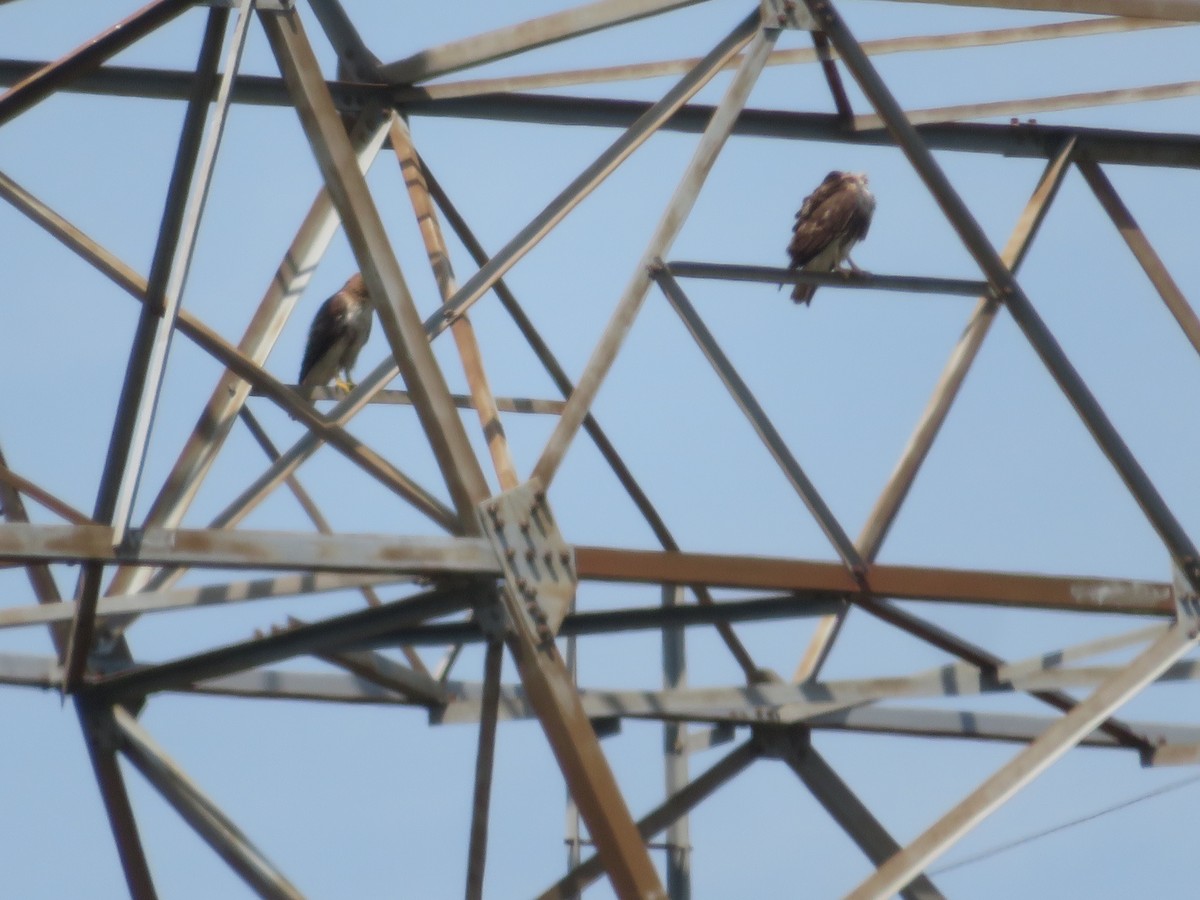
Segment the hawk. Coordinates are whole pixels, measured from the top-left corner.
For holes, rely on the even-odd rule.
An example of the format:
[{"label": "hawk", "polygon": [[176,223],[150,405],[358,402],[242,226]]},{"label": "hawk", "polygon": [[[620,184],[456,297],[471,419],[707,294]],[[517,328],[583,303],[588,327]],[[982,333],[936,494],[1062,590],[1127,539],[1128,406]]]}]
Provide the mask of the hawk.
[{"label": "hawk", "polygon": [[[810,195],[806,197],[797,213],[792,238],[787,249],[790,259],[789,269],[813,272],[847,272],[841,265],[844,261],[849,263],[849,271],[862,272],[848,256],[854,245],[866,236],[875,207],[875,198],[867,189],[867,174],[832,171]],[[815,285],[796,284],[790,297],[797,303],[809,303],[816,289]]]},{"label": "hawk", "polygon": [[311,324],[299,376],[299,382],[302,387],[323,387],[340,372],[342,377],[337,377],[337,385],[347,392],[355,387],[350,372],[370,334],[373,318],[373,310],[368,291],[361,273],[355,273],[339,291],[325,301],[318,310]]}]

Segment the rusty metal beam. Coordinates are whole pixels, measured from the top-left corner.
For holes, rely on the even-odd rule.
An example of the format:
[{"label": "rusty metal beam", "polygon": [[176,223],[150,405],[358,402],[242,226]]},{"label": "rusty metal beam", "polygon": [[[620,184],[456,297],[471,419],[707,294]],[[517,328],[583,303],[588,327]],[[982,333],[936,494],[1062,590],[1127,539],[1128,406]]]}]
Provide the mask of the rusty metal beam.
[{"label": "rusty metal beam", "polygon": [[[1032,575],[872,564],[865,571],[871,594],[900,598],[1095,612],[1107,611],[1164,616],[1174,616],[1173,597],[1169,583]],[[821,591],[853,594],[862,590],[844,566],[834,563],[777,558],[620,549],[579,546],[575,548],[577,569],[581,580],[620,581],[657,584],[698,584],[749,589]]]},{"label": "rusty metal beam", "polygon": [[[402,172],[416,219],[442,300],[447,302],[456,292],[457,284],[450,258],[421,164],[407,125],[398,115],[393,114],[390,132],[391,142]],[[451,327],[471,395],[490,454],[501,491],[516,488],[520,480],[513,462],[506,435],[483,363],[481,351],[469,318],[464,314],[455,319]]]},{"label": "rusty metal beam", "polygon": [[945,5],[1040,11],[1051,11],[1139,17],[1179,21],[1200,22],[1200,5],[1194,0],[904,0],[904,2],[918,2]]},{"label": "rusty metal beam", "polygon": [[53,513],[73,524],[96,524],[95,521],[43,488],[14,472],[5,465],[0,464],[0,482],[12,489],[25,495]]}]

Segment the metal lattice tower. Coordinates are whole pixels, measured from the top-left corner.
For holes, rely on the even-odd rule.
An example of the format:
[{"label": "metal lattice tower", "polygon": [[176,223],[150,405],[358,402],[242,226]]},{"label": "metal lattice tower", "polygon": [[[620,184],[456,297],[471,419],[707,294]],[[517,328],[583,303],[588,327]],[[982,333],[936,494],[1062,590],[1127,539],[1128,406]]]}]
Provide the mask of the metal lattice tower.
[{"label": "metal lattice tower", "polygon": [[[337,0],[155,1],[56,59],[0,59],[0,169],[30,157],[19,141],[61,143],[54,116],[66,104],[99,104],[137,157],[142,134],[125,115],[171,110],[172,153],[146,160],[141,190],[78,222],[26,183],[0,170],[9,248],[52,237],[64,267],[85,263],[98,297],[131,295],[130,318],[112,326],[92,395],[108,397],[102,440],[40,455],[28,448],[57,441],[36,422],[7,422],[0,468],[1,629],[11,636],[49,629],[54,653],[0,652],[0,683],[59,691],[75,708],[131,897],[158,896],[130,772],[159,794],[253,891],[268,898],[306,895],[156,739],[154,710],[203,697],[402,713],[404,733],[446,732],[474,758],[473,767],[406,764],[403,743],[388,752],[424,780],[464,784],[454,883],[478,898],[500,820],[490,808],[497,750],[521,719],[541,727],[520,737],[557,762],[527,793],[567,790],[567,875],[545,871],[545,897],[571,897],[605,877],[621,898],[706,895],[693,861],[727,839],[690,828],[717,792],[735,794],[750,772],[781,762],[825,812],[866,860],[831,879],[852,897],[941,897],[933,863],[1070,750],[1131,751],[1145,768],[1200,761],[1200,723],[1126,720],[1118,711],[1160,682],[1194,680],[1200,585],[1193,497],[1155,445],[1102,406],[1093,363],[1077,366],[1066,312],[1038,295],[1046,258],[1028,282],[1017,277],[1066,185],[1089,203],[1088,227],[1104,226],[1113,258],[1124,244],[1169,314],[1172,342],[1200,353],[1200,320],[1132,212],[1112,170],[1153,173],[1159,198],[1194,191],[1200,140],[1193,127],[1145,128],[1145,109],[1200,94],[1195,80],[905,109],[892,90],[912,74],[889,61],[913,59],[952,80],[989,48],[1043,48],[1050,73],[1074,44],[1105,40],[1099,60],[1195,31],[1198,0],[946,0],[946,5],[1040,12],[1037,23],[963,31],[938,0],[876,3],[601,0],[490,31],[465,15],[448,38],[424,40],[421,17],[386,9],[421,50],[389,63],[353,4]],[[1135,577],[1094,553],[1090,575],[1043,575],[943,558],[916,540],[882,553],[977,361],[1003,339],[1002,366],[1032,360],[1067,401],[1056,409],[1126,503],[1119,527],[1161,555],[1161,578]],[[862,256],[888,245],[888,217],[905,208],[945,247],[898,275],[883,248],[871,275],[808,275],[778,267],[792,209],[841,154],[894,175]],[[943,328],[950,353],[905,442],[869,402],[823,431],[796,424],[815,408],[780,400],[780,383],[837,390],[872,351],[837,326],[860,303],[911,309],[912,328]],[[833,735],[870,753],[899,738],[1017,747],[982,782],[895,832],[896,803],[871,810],[822,741]],[[309,401],[292,384],[292,356],[316,301],[309,282],[339,283],[357,267],[375,302],[380,362],[347,394],[328,388]],[[142,270],[106,246],[106,225],[151,196],[158,212]],[[860,7],[908,9],[944,26],[934,35],[855,39]],[[273,161],[297,150],[311,170],[272,205],[223,165],[270,180]],[[264,238],[221,260],[221,232],[259,217],[292,222],[285,253]],[[867,434],[899,459],[876,486],[847,435]],[[1046,227],[1054,259],[1083,270],[1101,253]],[[162,67],[120,55],[184,45],[183,27],[198,62]],[[821,284],[812,309],[793,308],[775,284]],[[814,360],[823,347],[837,364],[806,370],[785,352],[784,333]],[[652,52],[664,33],[702,47],[686,59]],[[1078,110],[1128,117],[1127,127],[1077,124]],[[1020,213],[1004,244],[991,231],[996,208]],[[728,488],[697,473],[729,452]],[[1018,172],[998,200],[982,181],[1010,167]],[[89,171],[79,197],[106,190],[104,171]],[[546,179],[517,199],[512,183],[532,172]],[[13,308],[5,331],[15,343],[28,311]],[[277,66],[270,75],[241,71],[255,54]],[[1014,620],[1025,651],[1001,655]],[[534,323],[541,316],[556,335],[562,362]],[[438,155],[465,151],[442,181]],[[58,407],[29,387],[47,421]],[[256,308],[245,285],[269,283]],[[1114,630],[1115,615],[1149,620]],[[952,51],[971,63],[937,68]]]}]

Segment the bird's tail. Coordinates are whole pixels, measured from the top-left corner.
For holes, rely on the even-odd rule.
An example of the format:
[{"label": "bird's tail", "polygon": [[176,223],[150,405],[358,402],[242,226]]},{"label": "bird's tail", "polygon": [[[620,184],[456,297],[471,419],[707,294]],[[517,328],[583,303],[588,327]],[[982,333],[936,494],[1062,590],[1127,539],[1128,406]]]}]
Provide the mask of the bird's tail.
[{"label": "bird's tail", "polygon": [[797,303],[809,304],[811,301],[817,286],[809,284],[796,284],[791,294],[791,299]]}]

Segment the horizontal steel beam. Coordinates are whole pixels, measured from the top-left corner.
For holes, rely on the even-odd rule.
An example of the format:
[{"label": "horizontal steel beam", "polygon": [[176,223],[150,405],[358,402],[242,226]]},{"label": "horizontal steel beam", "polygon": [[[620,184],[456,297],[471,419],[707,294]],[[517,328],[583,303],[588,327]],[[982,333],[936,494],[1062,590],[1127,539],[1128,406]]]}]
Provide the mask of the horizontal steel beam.
[{"label": "horizontal steel beam", "polygon": [[1040,11],[1050,11],[1124,16],[1181,21],[1200,21],[1200,4],[1193,0],[904,0],[904,2],[918,2],[945,5]]},{"label": "horizontal steel beam", "polygon": [[[411,580],[409,576],[309,573],[271,578],[214,584],[101,598],[96,609],[96,622],[109,618],[276,598],[402,583]],[[0,629],[71,621],[74,603],[56,603],[0,608]]]},{"label": "horizontal steel beam", "polygon": [[[557,415],[561,413],[566,402],[559,400],[548,400],[529,398],[505,397],[494,397],[497,409],[502,412]],[[373,395],[367,404],[392,405],[412,405],[412,396],[407,390],[380,390]],[[341,401],[346,395],[338,388],[319,387],[305,389],[310,400],[325,401]],[[475,404],[471,396],[460,394],[451,394],[451,398],[457,408],[475,409]],[[252,389],[251,394],[258,396],[265,395],[261,389]]]},{"label": "horizontal steel beam", "polygon": [[[1171,616],[1176,612],[1170,583],[1127,580],[1018,574],[872,564],[867,568],[865,591],[841,564],[794,559],[591,547],[576,547],[576,566],[580,580],[657,584],[702,585],[758,590],[819,592],[1061,610]],[[94,562],[220,568],[290,569],[303,571],[499,575],[501,568],[488,542],[477,538],[393,537],[372,534],[326,535],[294,532],[148,529],[131,533],[131,542],[117,549],[111,546],[112,529],[104,526],[48,526],[0,524],[0,562]]]},{"label": "horizontal steel beam", "polygon": [[129,540],[118,549],[111,546],[112,529],[106,526],[48,526],[0,524],[0,559],[21,562],[92,562],[216,568],[319,571],[497,575],[501,569],[488,543],[484,539],[420,537],[400,538],[362,534],[325,535],[295,532],[149,529],[129,531]]},{"label": "horizontal steel beam", "polygon": [[873,564],[867,568],[865,593],[841,564],[776,558],[619,549],[576,546],[576,564],[580,579],[659,584],[695,584],[756,590],[813,591],[886,596],[898,598],[1094,612],[1115,612],[1165,616],[1175,615],[1170,583],[971,571]]},{"label": "horizontal steel beam", "polygon": [[387,604],[285,630],[281,632],[163,663],[127,670],[93,680],[89,690],[109,702],[140,697],[159,690],[182,686],[282,660],[298,655],[339,650],[373,635],[428,618],[451,614],[474,605],[490,587],[467,584],[441,590],[434,590]]},{"label": "horizontal steel beam", "polygon": [[[1078,138],[1080,156],[1102,164],[1144,165],[1162,167],[1200,168],[1200,135],[1021,123],[1017,125],[951,122],[920,125],[916,129],[929,149],[991,154],[1020,158],[1052,159],[1067,138]],[[498,93],[475,97],[396,100],[388,89],[333,82],[329,86],[335,101],[349,107],[373,100],[388,102],[404,115],[478,119],[519,123],[627,128],[650,108],[650,102],[540,94]],[[874,146],[894,146],[894,140],[882,129],[856,132],[847,129],[835,114],[748,108],[742,111],[733,132],[738,135]],[[170,70],[121,67],[105,67],[76,79],[66,90],[83,93],[176,100],[186,99],[194,73]],[[281,78],[241,75],[235,83],[232,101],[252,105],[291,106],[291,102]],[[689,103],[667,120],[660,130],[700,134],[711,118],[714,107]],[[45,63],[0,59],[0,84],[16,82]]]},{"label": "horizontal steel beam", "polygon": [[[724,622],[739,622],[826,615],[845,606],[845,601],[836,596],[815,594],[809,595],[791,594],[784,596],[739,600],[717,600],[709,604],[691,604],[667,607],[659,606],[572,613],[565,617],[557,633],[563,637],[575,637],[638,630],[703,626]],[[449,644],[484,642],[489,638],[476,621],[431,624],[399,630],[374,646],[443,646]]]},{"label": "horizontal steel beam", "polygon": [[665,264],[666,272],[678,278],[688,278],[761,283],[774,285],[810,284],[840,288],[864,289],[929,294],[943,294],[976,297],[989,292],[987,281],[896,275],[878,275],[864,272],[856,273],[818,273],[764,266],[721,264],[684,261],[672,261]]}]

